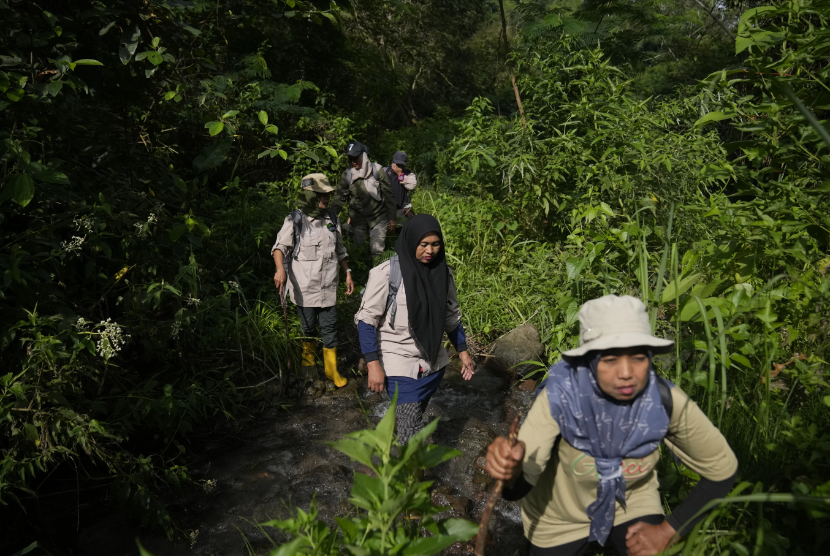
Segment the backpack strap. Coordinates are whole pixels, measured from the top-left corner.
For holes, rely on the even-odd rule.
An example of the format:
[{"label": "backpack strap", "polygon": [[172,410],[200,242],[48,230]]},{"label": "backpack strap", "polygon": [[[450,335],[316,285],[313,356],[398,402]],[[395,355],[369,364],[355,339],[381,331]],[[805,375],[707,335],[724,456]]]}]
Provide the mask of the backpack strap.
[{"label": "backpack strap", "polygon": [[293,223],[294,245],[293,251],[288,259],[296,261],[300,247],[300,241],[302,232],[303,218],[301,211],[298,209],[291,213],[292,223]]},{"label": "backpack strap", "polygon": [[659,375],[655,375],[657,378],[657,384],[662,404],[671,422],[673,412],[673,399],[671,393],[671,384],[665,379]]},{"label": "backpack strap", "polygon": [[327,209],[326,210],[328,215],[335,227],[338,225],[338,217],[337,212],[335,212],[333,208],[329,208]]},{"label": "backpack strap", "polygon": [[389,284],[389,292],[386,305],[386,310],[390,327],[394,329],[397,307],[396,298],[402,279],[399,260],[397,254],[389,259],[390,263]]}]

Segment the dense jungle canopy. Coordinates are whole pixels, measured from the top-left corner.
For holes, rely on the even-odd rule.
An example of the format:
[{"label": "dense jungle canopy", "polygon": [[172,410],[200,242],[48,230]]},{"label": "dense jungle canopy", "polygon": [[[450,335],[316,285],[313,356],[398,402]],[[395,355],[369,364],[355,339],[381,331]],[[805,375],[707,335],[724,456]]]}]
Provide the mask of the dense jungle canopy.
[{"label": "dense jungle canopy", "polygon": [[[28,546],[58,554],[74,542],[57,523],[38,522],[39,503],[75,508],[77,491],[89,503],[129,509],[144,526],[165,529],[173,540],[183,535],[170,493],[205,482],[187,469],[199,441],[221,423],[248,415],[266,395],[269,405],[290,399],[281,388],[300,355],[274,292],[269,249],[286,214],[295,207],[301,176],[322,171],[334,182],[346,166],[344,147],[355,138],[368,145],[371,158],[386,165],[395,151],[404,149],[419,180],[414,209],[434,214],[443,225],[471,345],[482,346],[527,320],[540,328],[548,365],[578,341],[577,308],[586,300],[608,293],[637,295],[647,304],[655,331],[678,341],[676,352],[659,363],[659,370],[691,395],[725,434],[741,462],[735,500],[720,507],[682,546],[691,554],[816,554],[830,551],[830,393],[827,382],[830,311],[830,1],[592,0],[342,0],[0,0],[0,506],[3,523],[0,550],[12,554]],[[699,476],[667,459],[662,495],[667,508],[684,498]],[[366,257],[348,243],[358,288],[368,276]],[[352,311],[341,311],[342,327],[352,331]],[[346,359],[356,366],[356,344]]]}]

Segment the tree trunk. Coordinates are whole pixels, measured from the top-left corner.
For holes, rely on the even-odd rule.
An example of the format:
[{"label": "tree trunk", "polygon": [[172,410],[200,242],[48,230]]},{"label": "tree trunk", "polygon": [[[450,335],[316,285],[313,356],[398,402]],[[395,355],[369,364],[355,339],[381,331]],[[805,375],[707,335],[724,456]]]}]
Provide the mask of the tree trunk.
[{"label": "tree trunk", "polygon": [[[512,61],[508,62],[511,80],[517,104],[522,121],[523,126],[526,126],[526,122],[519,90],[516,81]],[[509,56],[509,48],[507,36],[507,30],[506,19],[503,4],[503,0],[499,0],[499,4],[502,23],[502,33],[505,50],[505,56]]]}]

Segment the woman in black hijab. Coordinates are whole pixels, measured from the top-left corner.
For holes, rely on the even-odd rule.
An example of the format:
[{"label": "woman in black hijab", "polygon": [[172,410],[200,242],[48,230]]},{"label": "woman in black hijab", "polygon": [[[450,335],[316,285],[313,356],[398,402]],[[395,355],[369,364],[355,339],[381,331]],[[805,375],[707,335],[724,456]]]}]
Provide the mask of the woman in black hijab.
[{"label": "woman in black hijab", "polygon": [[396,256],[371,270],[361,307],[356,315],[361,347],[368,369],[370,389],[379,393],[385,388],[390,397],[399,394],[396,415],[399,442],[403,444],[424,427],[423,416],[430,399],[439,386],[449,359],[443,340],[445,332],[456,349],[462,362],[462,374],[467,381],[472,377],[474,366],[468,353],[452,271],[446,263],[443,237],[438,221],[431,215],[419,214],[406,222],[396,243]]}]

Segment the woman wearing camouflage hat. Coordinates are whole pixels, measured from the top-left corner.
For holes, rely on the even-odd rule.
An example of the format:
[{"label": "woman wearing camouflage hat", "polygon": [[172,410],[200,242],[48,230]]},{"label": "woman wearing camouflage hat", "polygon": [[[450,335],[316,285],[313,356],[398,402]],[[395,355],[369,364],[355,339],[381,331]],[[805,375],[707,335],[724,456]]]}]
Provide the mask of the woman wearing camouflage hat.
[{"label": "woman wearing camouflage hat", "polygon": [[[724,496],[731,490],[737,471],[737,460],[722,434],[684,392],[656,374],[652,366],[653,356],[670,350],[674,342],[653,336],[644,304],[634,297],[609,295],[586,302],[580,309],[580,346],[563,353],[564,359],[552,366],[518,434],[519,442],[511,448],[506,438],[499,437],[489,446],[485,465],[492,477],[506,481],[504,498],[521,501],[524,534],[530,542],[529,556],[559,556],[584,554],[592,540],[604,545],[610,540],[621,555],[652,556],[667,548],[694,525],[693,517],[710,501]],[[656,470],[661,443],[702,478],[683,502],[664,518]]]},{"label": "woman wearing camouflage hat", "polygon": [[[304,335],[310,337],[317,336],[318,323],[322,333],[325,375],[338,387],[346,386],[347,380],[337,371],[337,347],[338,343],[337,326],[336,297],[339,280],[338,266],[346,273],[346,294],[350,296],[355,288],[347,261],[347,253],[343,244],[340,226],[336,213],[329,209],[331,194],[334,190],[325,175],[317,173],[303,177],[298,209],[287,216],[271,251],[276,267],[274,282],[283,297],[286,286],[292,302],[296,303]],[[303,342],[302,365],[311,367],[315,365],[316,341],[311,340]]]}]

